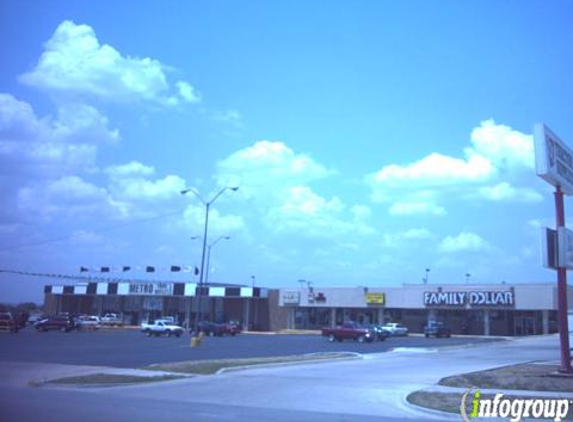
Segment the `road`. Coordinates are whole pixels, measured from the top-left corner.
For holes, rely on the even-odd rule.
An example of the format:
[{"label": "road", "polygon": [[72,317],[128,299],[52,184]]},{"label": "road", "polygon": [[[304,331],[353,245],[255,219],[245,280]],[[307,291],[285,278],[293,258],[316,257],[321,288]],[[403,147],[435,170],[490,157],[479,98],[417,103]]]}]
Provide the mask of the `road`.
[{"label": "road", "polygon": [[533,360],[558,360],[558,338],[552,336],[527,338],[515,341],[479,344],[471,347],[448,348],[431,352],[401,352],[370,354],[359,360],[251,369],[212,376],[202,376],[170,382],[107,388],[33,387],[11,383],[9,374],[3,373],[0,365],[0,390],[3,421],[47,421],[70,422],[79,420],[86,422],[103,420],[107,422],[160,420],[197,422],[240,421],[339,421],[354,422],[420,420],[460,420],[458,416],[441,416],[413,409],[405,401],[405,396],[411,391],[431,386],[444,376]]}]

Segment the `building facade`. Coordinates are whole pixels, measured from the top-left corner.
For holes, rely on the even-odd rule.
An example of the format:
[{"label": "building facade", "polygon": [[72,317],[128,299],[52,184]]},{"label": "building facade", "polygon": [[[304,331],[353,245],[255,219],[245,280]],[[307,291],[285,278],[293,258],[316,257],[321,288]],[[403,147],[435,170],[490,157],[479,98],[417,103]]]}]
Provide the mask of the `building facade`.
[{"label": "building facade", "polygon": [[[557,331],[557,286],[553,283],[533,284],[479,284],[441,285],[419,284],[405,284],[401,287],[373,288],[366,287],[344,288],[320,288],[280,289],[278,306],[287,310],[287,328],[300,329],[317,329],[324,326],[332,326],[351,320],[366,324],[374,323],[399,322],[407,326],[410,332],[420,333],[430,320],[442,321],[450,326],[454,334],[493,335],[525,335],[553,333]],[[569,289],[569,304],[573,298],[573,290]]]},{"label": "building facade", "polygon": [[122,314],[125,324],[138,325],[142,322],[166,316],[174,317],[182,326],[189,327],[199,319],[213,321],[239,321],[246,328],[269,330],[269,321],[268,290],[263,288],[234,285],[215,285],[211,284],[200,287],[195,283],[159,282],[94,282],[71,285],[47,285],[44,289],[45,298],[44,311],[50,314],[62,313],[102,315],[108,313]]},{"label": "building facade", "polygon": [[[454,334],[519,336],[557,332],[557,288],[555,283],[510,284],[405,284],[400,287],[329,287],[269,289],[234,285],[206,285],[201,288],[196,283],[156,282],[95,282],[67,286],[45,285],[45,313],[97,314],[120,313],[127,324],[137,325],[144,321],[165,316],[173,316],[181,325],[189,326],[199,319],[219,322],[237,320],[246,328],[264,331],[277,331],[283,329],[309,329],[314,330],[348,321],[356,321],[364,324],[394,322],[399,322],[407,326],[410,332],[420,333],[429,320],[437,320],[449,324]],[[573,289],[568,289],[568,303],[573,304]]]}]

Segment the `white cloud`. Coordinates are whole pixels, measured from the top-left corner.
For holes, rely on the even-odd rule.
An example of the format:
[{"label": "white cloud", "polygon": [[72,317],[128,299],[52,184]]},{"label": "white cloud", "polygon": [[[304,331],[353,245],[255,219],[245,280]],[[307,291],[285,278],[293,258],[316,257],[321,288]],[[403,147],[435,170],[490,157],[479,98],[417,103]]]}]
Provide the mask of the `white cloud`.
[{"label": "white cloud", "polygon": [[295,233],[315,237],[335,237],[343,234],[356,233],[366,235],[375,232],[367,221],[370,215],[370,208],[363,206],[355,206],[349,207],[337,196],[329,198],[319,194],[311,185],[336,173],[322,165],[306,154],[296,153],[282,142],[260,141],[249,147],[240,150],[218,163],[216,180],[220,186],[240,186],[239,197],[254,203],[259,216],[270,231],[277,233]]},{"label": "white cloud", "polygon": [[431,203],[417,202],[395,202],[389,209],[389,214],[397,216],[407,216],[419,214],[427,214],[437,216],[445,215],[446,213],[444,208]]},{"label": "white cloud", "polygon": [[165,72],[165,66],[158,61],[150,58],[136,58],[123,55],[110,45],[100,44],[93,29],[87,25],[77,25],[71,21],[64,21],[58,27],[51,38],[45,44],[45,49],[34,69],[20,76],[20,81],[28,85],[33,86],[57,96],[70,97],[89,97],[119,102],[150,101],[166,105],[177,105],[180,99],[186,102],[195,102],[199,100],[190,84],[180,81],[177,85],[177,96],[173,96]]},{"label": "white cloud", "polygon": [[29,104],[18,100],[8,94],[0,94],[0,169],[10,174],[11,177],[20,180],[47,174],[53,178],[71,171],[83,171],[91,169],[95,164],[98,145],[102,143],[113,143],[118,141],[120,136],[117,129],[110,129],[106,118],[93,108],[85,105],[66,106],[59,109],[57,119],[50,116],[38,118]]},{"label": "white cloud", "polygon": [[241,186],[241,194],[250,196],[256,193],[260,196],[260,189],[267,191],[278,190],[282,187],[300,185],[329,176],[332,172],[305,154],[297,154],[283,143],[264,140],[256,143],[252,146],[239,150],[224,160],[217,163],[217,179],[221,186]]},{"label": "white cloud", "polygon": [[154,174],[155,170],[153,167],[144,165],[142,163],[135,161],[131,161],[131,162],[121,165],[110,166],[104,171],[113,178],[118,178],[130,176],[150,176]]},{"label": "white cloud", "polygon": [[471,146],[464,148],[464,158],[452,157],[437,153],[433,153],[421,159],[405,165],[391,164],[385,166],[380,170],[367,176],[365,181],[371,188],[371,197],[373,201],[395,203],[389,208],[390,215],[401,215],[424,214],[443,215],[447,210],[438,202],[453,197],[471,200],[478,198],[493,201],[536,202],[541,201],[541,196],[532,188],[515,186],[534,165],[533,146],[532,136],[518,132],[507,126],[497,124],[492,120],[486,120],[471,132]]},{"label": "white cloud", "polygon": [[456,236],[446,236],[438,246],[438,251],[445,253],[469,252],[484,251],[488,250],[491,248],[488,242],[478,235],[471,232],[463,232]]},{"label": "white cloud", "polygon": [[431,232],[427,229],[423,228],[418,228],[420,229],[411,229],[406,231],[402,236],[406,239],[410,239],[417,240],[428,239],[432,237],[432,236]]},{"label": "white cloud", "polygon": [[499,170],[523,168],[530,169],[534,168],[534,156],[533,137],[514,130],[505,125],[497,124],[491,119],[482,122],[480,126],[472,131],[471,138],[472,147],[465,150],[467,156],[472,157],[477,156],[486,158]]},{"label": "white cloud", "polygon": [[530,188],[515,188],[507,182],[502,182],[493,186],[486,186],[479,188],[478,195],[481,197],[491,201],[511,201],[528,203],[541,202],[543,199],[542,195],[536,191]]},{"label": "white cloud", "polygon": [[110,191],[115,199],[125,201],[163,200],[169,199],[180,195],[180,191],[184,189],[186,184],[185,180],[178,176],[174,175],[169,175],[161,179],[154,180],[147,180],[143,178],[137,177],[115,178],[111,180]]},{"label": "white cloud", "polygon": [[180,96],[183,100],[189,103],[195,103],[200,101],[200,97],[195,91],[193,87],[188,83],[183,81],[179,81],[176,85]]}]

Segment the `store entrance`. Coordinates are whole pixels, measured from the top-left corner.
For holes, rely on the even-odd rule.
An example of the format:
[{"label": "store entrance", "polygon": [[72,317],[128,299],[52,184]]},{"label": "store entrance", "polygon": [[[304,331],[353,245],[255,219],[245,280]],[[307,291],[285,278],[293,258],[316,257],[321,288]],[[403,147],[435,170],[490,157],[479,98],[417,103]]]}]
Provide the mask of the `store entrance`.
[{"label": "store entrance", "polygon": [[534,335],[536,332],[536,318],[532,316],[516,316],[514,319],[514,334],[518,336],[530,335]]}]

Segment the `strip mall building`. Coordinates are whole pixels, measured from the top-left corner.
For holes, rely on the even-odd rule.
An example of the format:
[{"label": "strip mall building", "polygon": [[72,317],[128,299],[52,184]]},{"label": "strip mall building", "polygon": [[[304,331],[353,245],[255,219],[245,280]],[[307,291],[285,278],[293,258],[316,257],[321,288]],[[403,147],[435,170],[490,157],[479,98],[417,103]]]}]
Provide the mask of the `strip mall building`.
[{"label": "strip mall building", "polygon": [[[495,335],[527,335],[557,332],[557,288],[555,283],[519,284],[463,284],[457,285],[405,284],[400,287],[329,287],[269,289],[232,285],[208,285],[201,289],[194,283],[151,282],[147,283],[103,283],[99,282],[65,286],[45,286],[45,310],[49,313],[66,312],[87,314],[122,313],[127,324],[138,324],[144,320],[161,316],[175,316],[183,326],[195,320],[200,303],[204,319],[217,321],[238,320],[245,326],[264,331],[276,331],[282,329],[317,329],[351,320],[363,323],[401,322],[413,333],[421,332],[428,320],[441,320],[451,327],[454,334]],[[568,303],[573,304],[573,288],[568,291]]]}]

